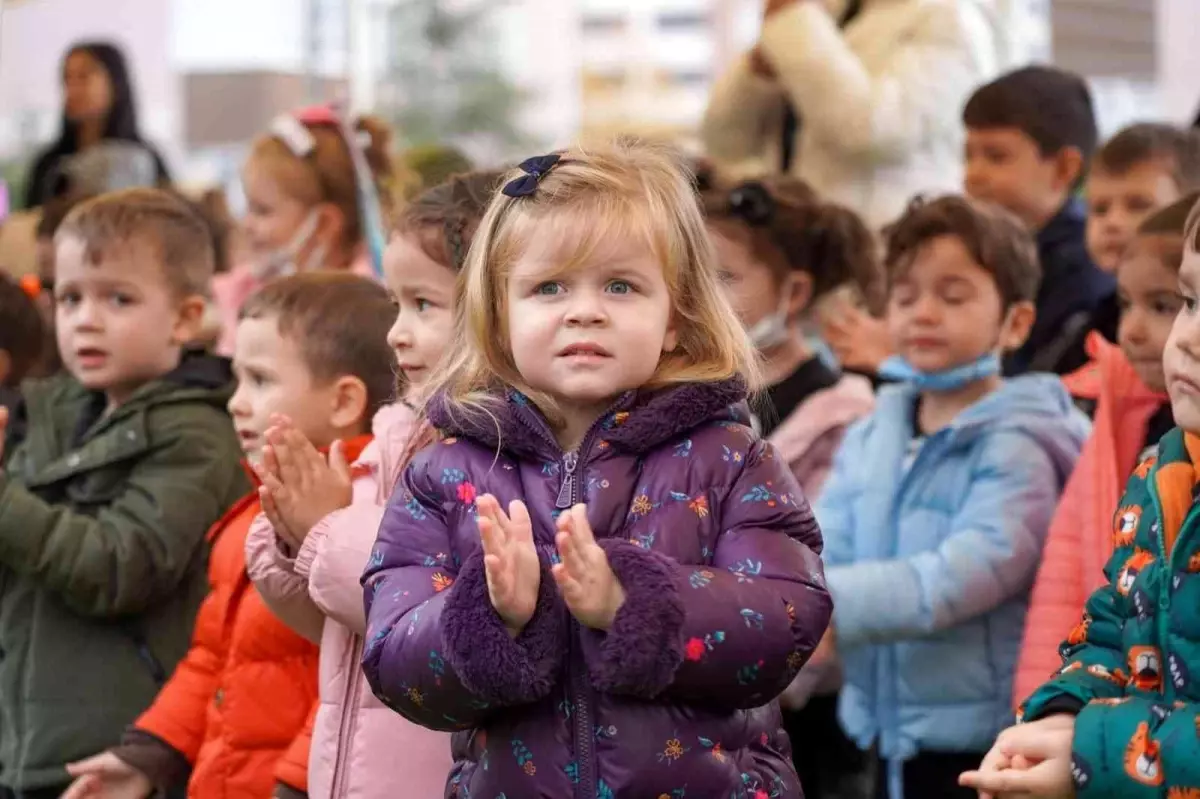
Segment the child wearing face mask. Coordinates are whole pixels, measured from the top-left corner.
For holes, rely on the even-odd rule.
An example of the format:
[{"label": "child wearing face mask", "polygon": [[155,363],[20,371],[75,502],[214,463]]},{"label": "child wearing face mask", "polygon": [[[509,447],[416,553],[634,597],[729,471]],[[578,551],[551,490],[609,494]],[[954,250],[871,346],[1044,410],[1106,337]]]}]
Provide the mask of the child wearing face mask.
[{"label": "child wearing face mask", "polygon": [[1095,403],[1094,428],[1055,513],[1034,587],[1014,687],[1014,704],[1025,700],[1061,663],[1059,644],[1069,635],[1088,596],[1106,582],[1102,567],[1112,554],[1114,537],[1136,522],[1135,510],[1118,507],[1120,493],[1134,466],[1153,454],[1161,437],[1175,425],[1163,375],[1162,353],[1173,322],[1184,303],[1178,291],[1178,276],[1184,248],[1182,229],[1198,195],[1194,193],[1156,212],[1142,223],[1116,269],[1121,314],[1118,332],[1119,347],[1108,344],[1097,333],[1090,342],[1093,365],[1064,379],[1072,394]]},{"label": "child wearing face mask", "polygon": [[396,353],[404,393],[401,401],[381,409],[374,418],[374,440],[353,464],[325,461],[291,420],[283,420],[269,432],[261,492],[265,514],[256,520],[245,546],[249,574],[267,604],[289,627],[321,645],[320,708],[316,716],[310,760],[308,794],[314,799],[350,796],[389,799],[402,784],[405,796],[441,796],[451,765],[449,736],[416,727],[382,705],[370,692],[360,669],[365,625],[360,577],[366,567],[387,500],[412,452],[431,437],[417,429],[416,410],[425,384],[452,338],[455,281],[474,233],[502,173],[479,172],[457,177],[422,194],[405,208],[384,258],[384,278],[398,310],[387,340]]},{"label": "child wearing face mask", "polygon": [[755,355],[723,292],[690,177],[678,159],[644,145],[622,143],[531,158],[507,176],[475,236],[464,272],[456,340],[425,413],[446,438],[415,457],[388,504],[364,579],[368,626],[363,668],[375,693],[391,707],[423,727],[456,731],[447,796],[592,796],[614,799],[666,796],[801,795],[775,697],[788,685],[824,632],[831,608],[822,577],[820,532],[788,466],[748,425],[747,388],[758,384]]},{"label": "child wearing face mask", "polygon": [[329,107],[311,107],[275,119],[268,132],[255,141],[241,173],[247,208],[241,228],[248,261],[213,279],[213,295],[223,323],[216,351],[226,355],[232,353],[239,307],[245,299],[271,277],[323,269],[349,270],[362,275],[382,275],[383,217],[390,208],[397,173],[389,154],[390,128],[373,117],[360,117],[349,126]]},{"label": "child wearing face mask", "polygon": [[863,749],[873,746],[880,760],[879,798],[974,796],[956,785],[959,772],[975,765],[1010,715],[1008,696],[1025,614],[1027,592],[1058,497],[1088,433],[1088,422],[1055,376],[1034,375],[1005,380],[1000,377],[1002,352],[1020,347],[1032,324],[1039,272],[1031,237],[1016,219],[997,207],[950,196],[914,204],[890,231],[886,258],[889,286],[887,321],[896,355],[883,366],[900,383],[881,390],[873,414],[850,428],[815,511],[827,538],[827,582],[834,600],[835,615],[822,657],[840,656],[844,670],[839,716],[846,731]]},{"label": "child wearing face mask", "polygon": [[871,409],[874,394],[866,378],[842,375],[822,355],[816,320],[830,301],[869,296],[879,284],[874,240],[863,222],[852,212],[838,206],[818,203],[807,187],[791,179],[745,182],[728,191],[716,190],[703,194],[707,225],[719,258],[722,280],[729,298],[764,362],[765,398],[756,404],[753,421],[759,433],[777,446],[810,500],[818,494],[846,426]]},{"label": "child wearing face mask", "polygon": [[[306,795],[310,737],[307,725],[316,706],[318,647],[279,622],[250,582],[245,557],[247,535],[261,509],[259,492],[253,491],[239,499],[208,533],[208,592],[200,609],[190,649],[148,708],[126,732],[118,746],[67,768],[76,779],[64,799],[93,796],[138,799],[187,784],[187,796],[197,799],[219,796],[297,798]],[[384,339],[394,311],[387,291],[372,280],[344,273],[321,272],[272,280],[248,299],[241,310],[233,363],[238,386],[228,406],[249,465],[260,461],[273,415],[284,413],[314,446],[332,449],[335,463],[353,460],[370,441],[371,417],[394,394],[394,354]]]}]

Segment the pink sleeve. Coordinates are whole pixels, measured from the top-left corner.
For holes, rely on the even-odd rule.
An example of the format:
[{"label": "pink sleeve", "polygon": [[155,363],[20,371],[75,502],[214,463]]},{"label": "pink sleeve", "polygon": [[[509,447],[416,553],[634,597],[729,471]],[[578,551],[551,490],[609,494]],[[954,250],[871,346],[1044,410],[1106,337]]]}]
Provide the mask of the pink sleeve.
[{"label": "pink sleeve", "polygon": [[1081,563],[1081,554],[1085,536],[1108,535],[1109,530],[1090,530],[1093,470],[1091,460],[1096,457],[1093,441],[1089,440],[1064,490],[1052,520],[1033,587],[1014,682],[1014,707],[1020,705],[1063,664],[1057,650],[1081,618],[1088,595]]},{"label": "pink sleeve", "polygon": [[294,570],[295,562],[286,555],[281,548],[274,530],[263,514],[259,514],[253,522],[246,543],[246,563],[248,574],[268,608],[283,622],[304,638],[319,644],[324,624],[324,615],[310,597],[306,580]]},{"label": "pink sleeve", "polygon": [[307,580],[309,596],[322,613],[360,635],[366,631],[363,592],[360,582],[370,556],[384,512],[384,506],[370,502],[360,501],[328,515],[311,529],[297,556],[295,566],[297,575]]}]

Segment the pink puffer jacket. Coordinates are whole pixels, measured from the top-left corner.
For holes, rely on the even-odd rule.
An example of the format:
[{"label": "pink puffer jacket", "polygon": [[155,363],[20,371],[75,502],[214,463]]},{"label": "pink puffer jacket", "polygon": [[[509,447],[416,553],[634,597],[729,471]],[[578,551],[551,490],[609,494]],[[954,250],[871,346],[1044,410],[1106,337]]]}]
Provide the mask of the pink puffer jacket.
[{"label": "pink puffer jacket", "polygon": [[373,696],[360,668],[365,624],[363,594],[359,581],[367,563],[386,502],[406,457],[415,419],[411,410],[399,404],[383,408],[374,419],[375,439],[355,463],[354,499],[350,506],[329,515],[310,531],[295,560],[290,559],[279,545],[272,527],[260,514],[253,526],[245,549],[250,577],[272,612],[299,633],[320,643],[320,707],[315,721],[309,765],[309,796],[315,799],[391,799],[397,796],[442,797],[452,763],[449,735],[418,727],[384,706]]}]

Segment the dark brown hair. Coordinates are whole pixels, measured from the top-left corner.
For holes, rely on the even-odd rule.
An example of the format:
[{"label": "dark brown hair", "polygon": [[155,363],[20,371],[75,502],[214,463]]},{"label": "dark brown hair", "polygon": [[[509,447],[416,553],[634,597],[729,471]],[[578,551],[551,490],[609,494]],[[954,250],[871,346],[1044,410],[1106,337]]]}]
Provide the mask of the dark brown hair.
[{"label": "dark brown hair", "polygon": [[855,285],[870,302],[878,293],[880,273],[875,239],[861,218],[851,210],[838,205],[819,202],[815,192],[805,183],[795,178],[776,178],[743,183],[728,190],[711,190],[700,195],[707,222],[719,231],[749,248],[754,258],[768,266],[779,282],[796,270],[813,277],[813,301],[846,284]]},{"label": "dark brown hair", "polygon": [[1186,225],[1192,208],[1200,197],[1200,192],[1193,192],[1158,210],[1145,219],[1139,226],[1130,250],[1141,249],[1159,260],[1162,266],[1173,272],[1178,272],[1182,263]]},{"label": "dark brown hair", "polygon": [[66,216],[55,235],[56,240],[66,237],[77,238],[83,242],[88,258],[94,262],[110,257],[112,251],[135,240],[154,246],[169,285],[180,296],[207,295],[214,270],[215,257],[212,234],[206,222],[187,201],[168,191],[154,188],[135,188],[105,194],[79,204]]},{"label": "dark brown hair", "polygon": [[1097,150],[1092,169],[1111,175],[1120,176],[1147,162],[1157,162],[1169,169],[1172,178],[1180,192],[1187,192],[1200,187],[1200,135],[1197,131],[1159,123],[1139,123],[1122,129]]},{"label": "dark brown hair", "polygon": [[959,195],[947,195],[930,200],[918,198],[911,203],[901,218],[886,231],[887,245],[885,261],[890,287],[910,269],[918,253],[932,240],[944,236],[953,236],[960,240],[975,262],[993,277],[1005,309],[1019,302],[1034,301],[1040,284],[1041,271],[1033,238],[1029,231],[1014,215],[997,205],[970,199]]},{"label": "dark brown hair", "polygon": [[1086,82],[1077,74],[1050,66],[1034,65],[1009,72],[977,89],[964,106],[962,117],[965,127],[975,129],[1015,128],[1031,138],[1037,145],[1042,156],[1047,159],[1068,147],[1078,148],[1086,164],[1096,149],[1098,134],[1092,98]]},{"label": "dark brown hair", "polygon": [[44,321],[33,300],[15,279],[0,271],[0,349],[9,355],[10,369],[3,382],[7,386],[17,386],[39,362],[46,348],[50,343]]},{"label": "dark brown hair", "polygon": [[505,172],[500,170],[472,172],[454,176],[448,180],[421,193],[405,209],[396,220],[396,232],[413,236],[425,254],[432,260],[457,272],[462,268],[473,236]]},{"label": "dark brown hair", "polygon": [[315,381],[327,382],[344,375],[356,376],[366,385],[368,396],[367,423],[377,410],[392,399],[395,389],[395,353],[387,343],[387,334],[394,318],[394,307],[387,290],[373,280],[345,272],[317,271],[280,278],[267,283],[246,301],[240,311],[239,320],[275,318],[280,334],[295,341]]}]

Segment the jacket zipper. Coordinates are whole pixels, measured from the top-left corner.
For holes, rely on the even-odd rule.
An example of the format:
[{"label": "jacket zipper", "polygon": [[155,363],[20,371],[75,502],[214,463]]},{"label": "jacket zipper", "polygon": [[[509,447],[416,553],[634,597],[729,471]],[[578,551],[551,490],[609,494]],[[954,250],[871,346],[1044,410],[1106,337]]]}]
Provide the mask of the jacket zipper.
[{"label": "jacket zipper", "polygon": [[338,736],[334,770],[331,781],[332,797],[342,797],[345,793],[345,783],[348,779],[348,769],[344,766],[350,749],[360,707],[357,700],[362,673],[362,669],[359,665],[362,653],[362,639],[358,634],[352,634],[349,649],[351,659],[347,669],[349,675],[347,679],[341,707],[342,713]]},{"label": "jacket zipper", "polygon": [[[579,779],[575,792],[576,799],[596,799],[598,787],[592,748],[592,719],[591,697],[585,673],[586,668],[580,644],[582,628],[573,617],[570,626],[571,633],[569,667],[569,681],[574,701],[575,723],[574,727],[576,760],[579,768]],[[549,432],[525,418],[520,412],[516,414],[521,423],[534,432],[555,450],[561,453],[563,479],[556,501],[556,510],[567,510],[579,502],[580,468],[604,419],[626,400],[624,396],[594,422],[577,448],[570,452],[562,453],[561,447]]]}]

